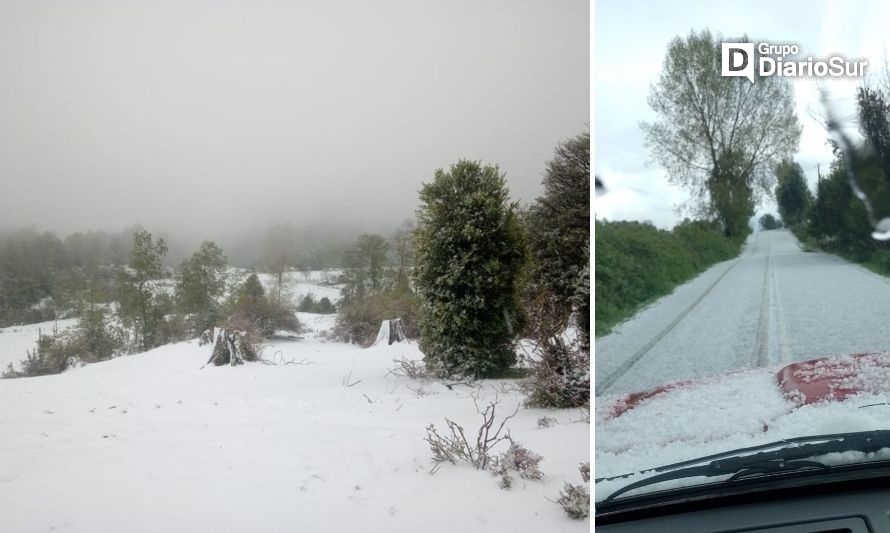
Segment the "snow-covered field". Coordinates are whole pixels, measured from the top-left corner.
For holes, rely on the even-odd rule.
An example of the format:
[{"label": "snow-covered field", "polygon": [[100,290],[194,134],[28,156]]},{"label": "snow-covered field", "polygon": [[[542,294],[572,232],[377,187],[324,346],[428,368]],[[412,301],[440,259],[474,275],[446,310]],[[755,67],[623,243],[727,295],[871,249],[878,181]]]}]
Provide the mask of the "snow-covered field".
[{"label": "snow-covered field", "polygon": [[65,319],[67,320],[52,321],[4,328],[0,328],[0,374],[4,371],[10,363],[18,370],[21,361],[27,358],[27,351],[34,351],[39,334],[52,334],[55,328],[61,331],[75,325],[78,319]]},{"label": "snow-covered field", "polygon": [[[432,476],[429,448],[423,439],[430,422],[444,430],[444,417],[454,418],[471,433],[479,427],[473,394],[485,402],[498,394],[500,415],[510,413],[523,399],[511,381],[487,381],[477,388],[455,385],[451,391],[441,384],[387,375],[395,357],[420,358],[416,345],[400,344],[367,349],[313,338],[332,324],[333,316],[299,314],[311,331],[306,340],[275,343],[263,353],[278,365],[254,363],[238,367],[204,367],[210,348],[190,341],[87,366],[56,376],[0,381],[0,531],[189,531],[444,531],[587,531],[591,522],[570,520],[554,502],[566,481],[579,483],[578,464],[589,459],[589,426],[578,411],[523,409],[507,424],[514,439],[543,456],[544,481],[516,481],[510,491],[500,489],[492,476],[464,465],[445,465]],[[555,417],[560,423],[539,430],[537,420],[544,416]],[[6,342],[18,337],[0,334],[0,353],[7,353]]]}]

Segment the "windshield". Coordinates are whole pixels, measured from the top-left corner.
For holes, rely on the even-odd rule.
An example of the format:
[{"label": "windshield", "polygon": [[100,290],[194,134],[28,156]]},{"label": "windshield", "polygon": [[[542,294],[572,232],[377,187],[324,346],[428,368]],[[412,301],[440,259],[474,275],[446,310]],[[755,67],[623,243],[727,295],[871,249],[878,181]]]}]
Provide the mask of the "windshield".
[{"label": "windshield", "polygon": [[[890,429],[890,341],[886,311],[890,306],[890,87],[883,19],[888,6],[872,2],[842,7],[829,1],[803,4],[749,3],[743,8],[692,2],[668,5],[646,4],[647,18],[628,17],[636,2],[599,2],[595,15],[595,173],[602,186],[595,198],[595,478],[613,478],[596,483],[594,499],[600,502],[626,484],[655,475],[654,468],[734,450],[807,436]],[[623,495],[729,479],[697,476],[641,486]],[[885,453],[844,453],[831,458],[832,464],[887,459]]]}]

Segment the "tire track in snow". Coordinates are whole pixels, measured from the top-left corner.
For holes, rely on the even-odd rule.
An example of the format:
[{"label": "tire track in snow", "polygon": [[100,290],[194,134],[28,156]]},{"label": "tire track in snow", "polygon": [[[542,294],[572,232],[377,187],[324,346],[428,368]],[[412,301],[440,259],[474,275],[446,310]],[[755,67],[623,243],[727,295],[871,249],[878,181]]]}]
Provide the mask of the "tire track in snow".
[{"label": "tire track in snow", "polygon": [[[722,273],[689,305],[673,320],[617,368],[596,384],[596,388],[595,395],[603,394],[610,387],[636,364],[655,346],[691,313],[711,292],[738,263],[738,258]],[[756,251],[757,241],[756,239],[753,247]]]},{"label": "tire track in snow", "polygon": [[786,363],[791,362],[791,352],[785,320],[781,289],[778,280],[775,263],[772,263],[771,272],[771,284],[773,292],[771,297],[773,314],[775,326],[775,333],[777,338],[776,355],[777,360],[771,362]]},{"label": "tire track in snow", "polygon": [[768,366],[770,361],[769,346],[769,316],[771,307],[770,302],[773,296],[772,292],[772,272],[773,268],[771,255],[772,249],[772,241],[767,235],[768,247],[765,262],[763,281],[761,292],[761,304],[752,357],[753,366],[758,367]]}]

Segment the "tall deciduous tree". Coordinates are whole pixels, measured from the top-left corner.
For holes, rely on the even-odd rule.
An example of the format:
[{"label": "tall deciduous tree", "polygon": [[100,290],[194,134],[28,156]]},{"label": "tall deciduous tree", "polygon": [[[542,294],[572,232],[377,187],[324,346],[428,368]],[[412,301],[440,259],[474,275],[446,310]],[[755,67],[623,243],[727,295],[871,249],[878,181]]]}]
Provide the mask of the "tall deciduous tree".
[{"label": "tall deciduous tree", "polygon": [[514,205],[510,201],[504,177],[495,166],[463,160],[451,166],[449,171],[437,170],[433,181],[424,185],[420,192],[421,205],[418,211],[418,227],[415,243],[415,282],[421,302],[421,349],[432,368],[443,374],[460,374],[481,377],[496,375],[515,362],[515,339],[524,324],[518,298],[518,277],[524,261],[524,244]]},{"label": "tall deciduous tree", "polygon": [[794,109],[793,93],[789,82],[780,77],[762,77],[756,72],[753,83],[743,77],[722,77],[721,72],[721,38],[706,31],[690,33],[685,39],[677,37],[670,42],[659,81],[650,89],[649,104],[660,118],[654,123],[640,123],[654,157],[667,171],[670,181],[689,189],[703,212],[721,221],[728,236],[736,236],[739,231],[745,231],[759,194],[771,192],[773,166],[784,157],[790,157],[797,149],[801,131]]}]

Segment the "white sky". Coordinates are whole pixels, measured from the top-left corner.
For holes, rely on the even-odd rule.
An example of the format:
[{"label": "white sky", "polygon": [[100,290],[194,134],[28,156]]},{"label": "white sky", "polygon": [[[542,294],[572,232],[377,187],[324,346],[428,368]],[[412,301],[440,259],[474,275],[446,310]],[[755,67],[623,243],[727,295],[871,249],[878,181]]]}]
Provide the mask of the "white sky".
[{"label": "white sky", "polygon": [[196,0],[0,0],[0,227],[33,226],[67,232],[91,229],[118,229],[138,223],[152,230],[205,239],[275,224],[324,224],[386,233],[415,212],[420,185],[462,157],[501,165],[514,199],[528,203],[541,193],[541,177],[556,143],[585,131],[590,125],[590,0],[262,0],[240,1]]},{"label": "white sky", "polygon": [[[816,57],[834,54],[868,59],[872,76],[884,65],[884,51],[888,44],[886,21],[890,19],[890,2],[858,0],[844,2],[836,1],[656,2],[637,0],[598,0],[594,9],[593,52],[594,135],[595,171],[609,190],[595,199],[595,216],[612,220],[648,220],[660,227],[671,228],[679,219],[676,208],[690,198],[686,192],[668,183],[665,172],[654,162],[643,144],[644,137],[638,125],[642,121],[653,121],[657,118],[646,102],[650,85],[657,81],[668,44],[673,37],[707,28],[728,38],[746,34],[755,41],[797,42],[802,53]],[[814,79],[794,81],[798,117],[803,129],[797,160],[806,172],[811,188],[815,185],[818,163],[825,173],[832,158],[824,127],[812,116],[824,114]],[[841,117],[853,116],[852,99],[858,82],[854,80],[823,81]],[[758,209],[758,213],[776,210],[770,200]]]}]

